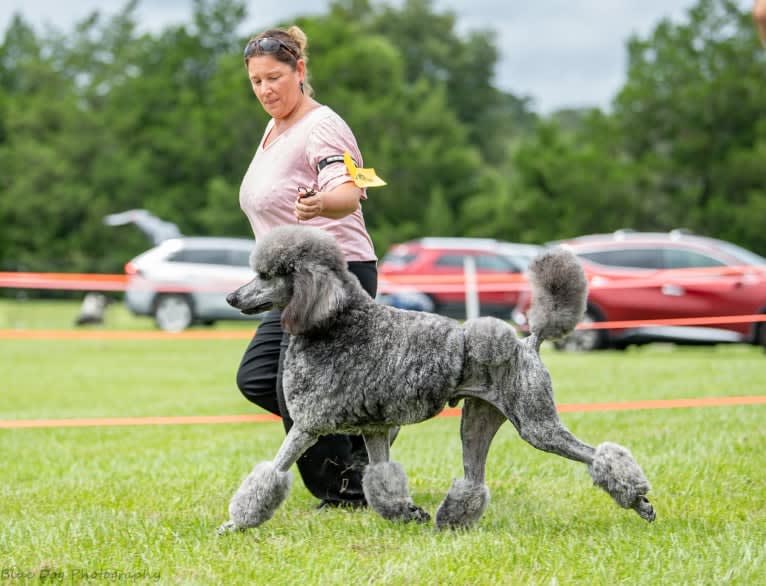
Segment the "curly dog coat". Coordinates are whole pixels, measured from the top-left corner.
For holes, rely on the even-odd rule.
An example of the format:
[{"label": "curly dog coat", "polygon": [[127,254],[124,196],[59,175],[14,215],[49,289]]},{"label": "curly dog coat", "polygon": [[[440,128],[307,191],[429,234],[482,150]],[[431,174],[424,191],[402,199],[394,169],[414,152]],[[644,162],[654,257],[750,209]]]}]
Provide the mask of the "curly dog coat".
[{"label": "curly dog coat", "polygon": [[274,307],[282,308],[283,327],[291,336],[285,359],[283,383],[286,403],[294,423],[273,461],[258,463],[236,492],[229,505],[230,520],[221,527],[222,531],[252,528],[269,520],[288,494],[292,478],[289,469],[299,456],[324,433],[362,433],[371,462],[364,471],[363,488],[369,506],[386,519],[425,522],[430,515],[412,502],[403,468],[389,459],[389,433],[398,426],[421,422],[438,414],[446,405],[464,401],[460,431],[463,449],[464,478],[455,480],[435,514],[438,528],[470,527],[482,516],[490,497],[485,481],[486,457],[495,434],[504,421],[510,421],[523,439],[536,448],[587,464],[594,483],[607,492],[621,507],[633,509],[648,522],[656,517],[648,498],[649,483],[627,448],[606,442],[595,448],[578,440],[558,419],[550,377],[538,353],[543,340],[564,336],[576,326],[585,308],[587,285],[581,267],[571,252],[558,248],[539,255],[529,269],[534,304],[529,316],[531,335],[521,340],[509,324],[495,318],[479,318],[462,323],[434,314],[401,310],[374,303],[346,267],[346,263],[331,234],[307,226],[286,226],[274,230],[258,241],[251,260],[256,278],[228,296],[228,303],[248,314]]}]

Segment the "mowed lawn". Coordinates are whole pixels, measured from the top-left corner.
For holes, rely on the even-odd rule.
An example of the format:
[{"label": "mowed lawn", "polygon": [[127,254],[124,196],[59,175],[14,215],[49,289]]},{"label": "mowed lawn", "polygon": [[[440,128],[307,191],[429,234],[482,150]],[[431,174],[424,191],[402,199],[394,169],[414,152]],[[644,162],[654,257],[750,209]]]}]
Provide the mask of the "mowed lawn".
[{"label": "mowed lawn", "polygon": [[[319,511],[297,475],[291,495],[268,524],[246,533],[217,537],[215,530],[224,519],[229,497],[256,462],[272,458],[284,435],[280,423],[17,429],[0,429],[0,583],[151,583],[174,584],[606,584],[764,584],[766,563],[766,405],[680,409],[562,413],[561,418],[576,435],[592,445],[609,439],[628,446],[652,482],[657,521],[649,525],[631,511],[622,510],[591,483],[586,467],[530,448],[508,424],[501,429],[489,455],[488,480],[492,496],[487,512],[475,528],[466,532],[437,532],[432,525],[388,523],[369,511]],[[170,337],[164,340],[0,340],[0,419],[249,414],[259,412],[236,391],[234,373],[247,340],[190,340]],[[678,348],[659,345],[625,351],[569,356],[544,347],[544,357],[552,373],[558,404],[727,396],[766,395],[766,353],[752,347]],[[433,514],[454,477],[462,475],[458,418],[441,418],[403,429],[391,453],[407,469],[414,500]],[[25,328],[69,328],[59,309],[48,318],[21,316]],[[149,329],[151,324],[136,325],[113,307],[106,328]],[[8,318],[9,304],[0,305],[0,321]]]}]

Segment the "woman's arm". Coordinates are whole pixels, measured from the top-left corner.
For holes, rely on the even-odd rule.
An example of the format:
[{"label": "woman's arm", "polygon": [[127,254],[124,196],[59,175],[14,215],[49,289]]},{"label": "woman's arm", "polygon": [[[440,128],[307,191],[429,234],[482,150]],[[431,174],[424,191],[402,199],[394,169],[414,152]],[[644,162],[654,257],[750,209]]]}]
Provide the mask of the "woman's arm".
[{"label": "woman's arm", "polygon": [[309,220],[318,216],[335,219],[344,217],[354,212],[359,206],[362,190],[349,180],[328,192],[318,192],[313,195],[301,198],[299,193],[295,203],[294,212],[297,219],[303,221]]}]

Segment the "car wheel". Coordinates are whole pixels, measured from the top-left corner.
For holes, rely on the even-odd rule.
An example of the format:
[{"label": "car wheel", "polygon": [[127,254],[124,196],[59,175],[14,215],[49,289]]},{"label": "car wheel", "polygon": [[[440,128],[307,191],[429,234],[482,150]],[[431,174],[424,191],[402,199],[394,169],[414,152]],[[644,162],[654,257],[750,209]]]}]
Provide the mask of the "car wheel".
[{"label": "car wheel", "polygon": [[766,350],[766,322],[761,322],[758,327],[757,340],[757,344],[761,346]]},{"label": "car wheel", "polygon": [[431,294],[423,294],[426,300],[425,305],[429,307],[425,311],[432,313],[439,314],[443,314],[444,308],[440,302]]},{"label": "car wheel", "polygon": [[162,295],[156,302],[154,315],[157,326],[164,331],[175,332],[181,331],[189,327],[193,321],[193,312],[190,300],[186,297],[181,295]]},{"label": "car wheel", "polygon": [[[581,330],[576,330],[571,334],[563,339],[554,341],[553,344],[556,349],[561,351],[576,352],[584,352],[597,350],[606,347],[606,331],[597,329],[585,329]],[[588,308],[585,313],[580,323],[591,323],[601,321],[597,316],[594,310]]]}]

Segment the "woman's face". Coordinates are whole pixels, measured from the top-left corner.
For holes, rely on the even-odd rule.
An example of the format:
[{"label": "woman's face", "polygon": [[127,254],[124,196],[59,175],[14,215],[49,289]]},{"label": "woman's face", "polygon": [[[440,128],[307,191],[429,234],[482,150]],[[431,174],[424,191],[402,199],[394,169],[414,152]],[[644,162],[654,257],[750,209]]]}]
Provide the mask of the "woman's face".
[{"label": "woman's face", "polygon": [[288,64],[280,61],[271,55],[257,55],[249,58],[247,65],[248,74],[253,91],[266,112],[275,119],[285,118],[296,108],[301,96],[300,83],[303,79],[305,64],[302,59],[297,61],[295,70]]}]

